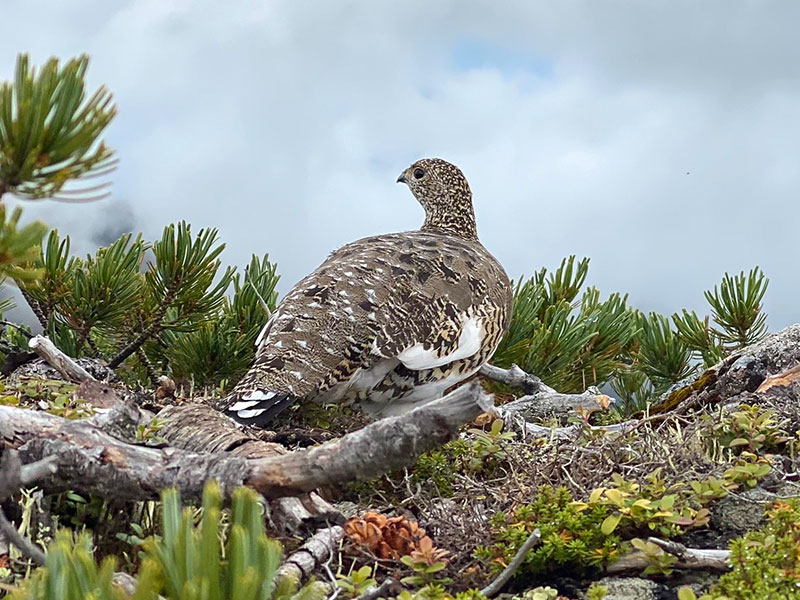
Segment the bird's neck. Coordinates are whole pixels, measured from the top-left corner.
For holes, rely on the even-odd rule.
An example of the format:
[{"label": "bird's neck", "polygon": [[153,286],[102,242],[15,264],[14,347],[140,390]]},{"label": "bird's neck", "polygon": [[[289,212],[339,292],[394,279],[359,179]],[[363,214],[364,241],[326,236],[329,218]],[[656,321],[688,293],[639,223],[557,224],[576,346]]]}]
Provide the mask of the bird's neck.
[{"label": "bird's neck", "polygon": [[425,221],[420,229],[422,231],[432,231],[436,233],[442,233],[462,238],[466,240],[478,240],[478,228],[475,222],[475,212],[472,207],[472,194],[448,194],[439,197],[432,201],[419,200],[425,210]]},{"label": "bird's neck", "polygon": [[477,230],[473,207],[471,202],[464,202],[459,207],[449,203],[447,206],[436,205],[426,208],[426,217],[421,230],[451,235],[470,240],[478,240]]}]

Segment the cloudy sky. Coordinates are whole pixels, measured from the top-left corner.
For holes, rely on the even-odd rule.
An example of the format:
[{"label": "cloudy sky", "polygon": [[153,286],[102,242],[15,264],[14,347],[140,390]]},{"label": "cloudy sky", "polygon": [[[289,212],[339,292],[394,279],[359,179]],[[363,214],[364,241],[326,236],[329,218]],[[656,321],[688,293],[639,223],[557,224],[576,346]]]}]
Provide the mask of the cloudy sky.
[{"label": "cloudy sky", "polygon": [[728,273],[760,265],[772,280],[765,302],[772,329],[800,321],[798,258],[800,167],[800,3],[790,0],[587,0],[531,1],[419,0],[358,2],[105,0],[39,1],[0,0],[4,33],[0,38],[0,78],[11,76],[16,52],[29,51],[34,62],[89,52],[91,86],[108,85],[120,108],[106,138],[120,158],[111,199],[91,205],[28,203],[27,212],[72,235],[76,247],[85,252],[131,229],[156,238],[164,224],[185,218],[196,227],[219,227],[228,263],[243,265],[251,254],[269,252],[283,276],[282,291],[319,264],[332,249],[362,236],[419,227],[423,213],[405,187],[394,183],[399,172],[420,156],[441,156],[462,167],[474,191],[480,238],[514,277],[556,264],[569,253],[593,258],[589,281],[603,292],[627,291],[634,306],[669,314],[685,306],[705,311],[702,292]]}]

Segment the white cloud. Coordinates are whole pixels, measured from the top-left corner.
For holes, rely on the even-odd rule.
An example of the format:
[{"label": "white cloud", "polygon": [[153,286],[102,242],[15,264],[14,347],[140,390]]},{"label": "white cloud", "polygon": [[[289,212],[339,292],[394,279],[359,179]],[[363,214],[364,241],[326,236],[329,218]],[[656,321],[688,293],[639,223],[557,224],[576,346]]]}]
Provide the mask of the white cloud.
[{"label": "white cloud", "polygon": [[684,306],[703,308],[702,291],[728,272],[760,264],[773,280],[765,302],[775,328],[798,320],[795,233],[800,225],[796,196],[800,185],[800,47],[795,31],[800,4],[735,1],[578,2],[330,2],[309,4],[290,2],[132,2],[16,3],[0,0],[4,23],[10,24],[0,42],[7,63],[0,64],[0,77],[10,76],[14,54],[28,49],[38,63],[51,54],[67,57],[87,50],[92,56],[91,83],[106,83],[115,94],[121,110],[107,137],[121,158],[112,200],[100,205],[31,204],[28,211],[78,238],[81,250],[89,249],[102,221],[126,216],[153,238],[165,223],[185,218],[196,226],[219,226],[229,262],[244,264],[251,253],[271,252],[283,275],[283,290],[316,266],[333,248],[357,237],[419,226],[422,212],[404,187],[394,185],[395,176],[416,157],[438,155],[461,165],[473,185],[481,237],[514,276],[552,265],[571,252],[593,257],[590,280],[604,292],[629,291],[636,306],[670,313]]}]

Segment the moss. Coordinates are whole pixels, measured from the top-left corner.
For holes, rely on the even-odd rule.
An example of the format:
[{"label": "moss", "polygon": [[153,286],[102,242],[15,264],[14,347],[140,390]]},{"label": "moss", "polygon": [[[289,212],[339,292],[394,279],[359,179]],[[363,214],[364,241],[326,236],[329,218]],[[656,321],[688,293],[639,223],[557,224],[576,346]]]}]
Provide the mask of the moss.
[{"label": "moss", "polygon": [[[715,369],[709,369],[702,374],[693,382],[670,393],[666,400],[650,408],[650,415],[667,413],[696,393],[709,387],[715,384],[718,378],[718,375]],[[635,417],[640,418],[645,415],[639,412]]]}]

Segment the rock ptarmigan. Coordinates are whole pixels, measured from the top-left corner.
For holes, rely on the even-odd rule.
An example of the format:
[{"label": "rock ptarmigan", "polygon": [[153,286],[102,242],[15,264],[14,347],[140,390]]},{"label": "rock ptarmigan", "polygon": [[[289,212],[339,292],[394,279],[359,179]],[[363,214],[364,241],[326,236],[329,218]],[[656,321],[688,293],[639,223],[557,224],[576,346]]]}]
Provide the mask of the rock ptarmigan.
[{"label": "rock ptarmigan", "polygon": [[296,401],[357,403],[368,414],[375,417],[398,414],[442,396],[446,389],[474,374],[493,354],[509,325],[512,307],[512,288],[503,267],[478,241],[470,188],[460,169],[442,159],[423,159],[411,165],[396,180],[407,185],[425,210],[425,222],[419,230],[364,238],[340,248],[285,296],[259,334],[255,362],[225,401],[226,412],[241,422],[262,425]]}]

